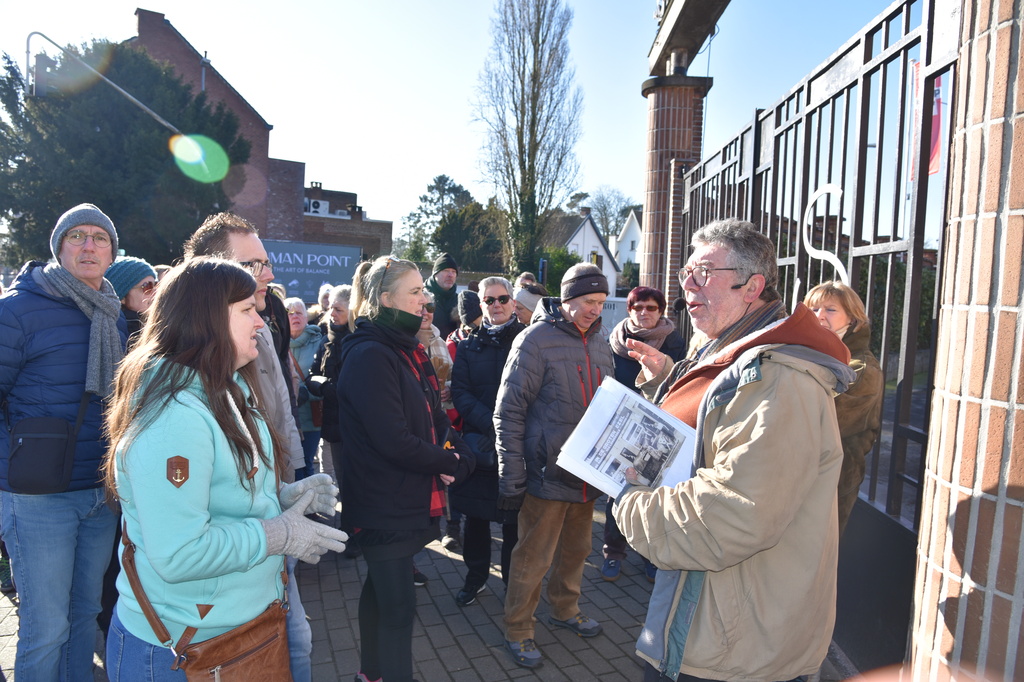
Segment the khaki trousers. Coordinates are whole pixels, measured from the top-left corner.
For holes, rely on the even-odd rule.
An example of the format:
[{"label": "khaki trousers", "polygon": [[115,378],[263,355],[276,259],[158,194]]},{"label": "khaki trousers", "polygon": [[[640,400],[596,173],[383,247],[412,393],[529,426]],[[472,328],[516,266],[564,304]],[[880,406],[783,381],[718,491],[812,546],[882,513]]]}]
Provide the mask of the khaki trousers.
[{"label": "khaki trousers", "polygon": [[512,553],[509,579],[505,605],[506,640],[512,641],[533,638],[536,620],[534,613],[538,604],[544,575],[551,569],[547,590],[551,616],[559,620],[567,620],[580,612],[578,604],[585,561],[592,548],[592,530],[594,502],[579,503],[545,500],[527,494],[519,514],[519,539]]}]

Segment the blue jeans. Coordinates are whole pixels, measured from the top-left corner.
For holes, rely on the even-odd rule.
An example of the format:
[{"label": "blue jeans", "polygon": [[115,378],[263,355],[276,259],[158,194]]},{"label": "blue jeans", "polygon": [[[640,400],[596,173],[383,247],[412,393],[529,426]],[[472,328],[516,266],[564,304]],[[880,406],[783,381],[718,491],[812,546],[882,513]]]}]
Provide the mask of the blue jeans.
[{"label": "blue jeans", "polygon": [[[130,633],[120,621],[115,608],[107,638],[106,661],[107,671],[110,682],[133,682],[137,680],[148,682],[167,682],[185,679],[184,670],[171,671],[174,657],[169,648],[151,644]],[[294,682],[311,682],[311,652],[312,648],[311,629],[300,600],[294,570],[297,559],[286,557],[289,577],[288,590],[289,610],[286,616],[286,624],[289,643],[290,668]]]},{"label": "blue jeans", "polygon": [[293,557],[286,557],[286,563],[288,578],[287,594],[289,603],[289,610],[286,615],[286,624],[289,643],[290,669],[294,682],[310,682],[312,677],[311,657],[312,647],[312,636],[311,627],[306,618],[306,613],[301,601],[294,570],[299,560]]},{"label": "blue jeans", "polygon": [[96,641],[97,617],[101,609],[102,579],[110,560],[117,521],[114,513],[105,503],[105,494],[102,488],[46,495],[24,495],[0,491],[0,521],[20,599],[19,618],[19,636],[15,661],[15,677],[26,680],[87,680],[93,677],[93,653]]},{"label": "blue jeans", "polygon": [[315,457],[319,448],[320,436],[320,429],[316,430],[306,431],[302,431],[302,446],[304,457],[304,467],[300,469],[296,469],[295,476],[296,481],[312,476],[316,472]]},{"label": "blue jeans", "polygon": [[130,633],[120,620],[115,607],[108,632],[106,644],[106,671],[109,682],[182,682],[187,679],[184,670],[171,670],[175,657],[169,648],[151,644]]}]

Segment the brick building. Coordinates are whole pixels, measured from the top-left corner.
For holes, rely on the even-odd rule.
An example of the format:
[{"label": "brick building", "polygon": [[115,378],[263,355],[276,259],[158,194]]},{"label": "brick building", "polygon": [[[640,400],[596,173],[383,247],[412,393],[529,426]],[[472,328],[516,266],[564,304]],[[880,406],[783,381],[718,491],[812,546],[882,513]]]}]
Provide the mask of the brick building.
[{"label": "brick building", "polygon": [[[232,210],[252,222],[264,237],[275,239],[358,246],[365,257],[389,253],[392,245],[392,221],[369,220],[358,205],[355,193],[323,190],[318,182],[305,188],[305,163],[269,158],[269,138],[272,127],[213,66],[209,60],[189,43],[161,13],[137,8],[138,35],[129,42],[144,49],[154,59],[170,64],[179,76],[197,92],[205,91],[211,102],[222,102],[239,117],[241,135],[251,143],[250,159],[244,166],[232,168],[222,183],[233,203]],[[306,211],[310,201],[328,201],[336,212],[329,216]]]},{"label": "brick building", "polygon": [[[896,0],[772,106],[756,110],[752,121],[726,147],[705,156],[700,137],[703,98],[712,81],[685,75],[689,61],[711,33],[730,0],[671,0],[660,4],[660,28],[649,55],[650,77],[643,85],[649,112],[647,180],[640,259],[642,283],[676,293],[671,271],[681,265],[692,231],[708,221],[733,215],[754,221],[777,245],[785,293],[834,273],[811,256],[794,227],[804,215],[808,243],[845,255],[854,284],[859,266],[873,302],[887,306],[882,328],[898,324],[899,375],[882,418],[889,420],[890,438],[868,455],[873,464],[839,548],[838,617],[834,640],[862,671],[887,663],[903,663],[903,680],[1024,680],[1024,418],[1024,122],[1024,71],[1020,55],[1024,8],[1015,0]],[[815,230],[813,192],[829,181],[851,190],[825,213],[849,218]],[[930,370],[917,377],[913,351],[920,346],[919,320],[933,328]],[[864,187],[883,187],[897,197],[908,196],[908,211],[890,210]],[[886,129],[893,145],[879,163],[868,163]],[[886,108],[868,95],[883,91],[905,98]],[[926,231],[935,224],[939,249],[924,248]],[[888,285],[904,286],[909,294],[895,304]],[[929,269],[938,277],[932,294],[923,286]],[[890,189],[906,177],[916,178],[911,186]],[[927,201],[929,186],[942,201]],[[895,168],[883,182],[879,168]],[[932,176],[932,158],[942,161]],[[891,274],[906,266],[902,280]]]}]

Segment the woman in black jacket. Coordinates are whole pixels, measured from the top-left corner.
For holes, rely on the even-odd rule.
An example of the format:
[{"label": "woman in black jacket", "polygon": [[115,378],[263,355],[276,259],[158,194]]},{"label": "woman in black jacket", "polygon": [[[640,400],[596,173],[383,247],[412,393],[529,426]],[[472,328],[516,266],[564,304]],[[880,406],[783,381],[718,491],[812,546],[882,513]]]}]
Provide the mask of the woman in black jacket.
[{"label": "woman in black jacket", "polygon": [[361,658],[360,681],[407,682],[412,679],[412,633],[416,602],[412,576],[414,555],[439,535],[439,519],[444,512],[446,485],[464,480],[472,472],[472,456],[453,432],[441,403],[437,377],[417,337],[424,303],[423,281],[415,263],[387,256],[359,264],[355,275],[351,306],[355,318],[353,333],[342,343],[338,386],[339,424],[343,435],[343,524],[354,529],[368,567],[360,598],[359,611]]},{"label": "woman in black jacket", "polygon": [[463,422],[463,437],[476,459],[476,470],[466,481],[452,488],[453,503],[466,517],[463,545],[463,557],[468,570],[464,585],[455,598],[458,606],[468,606],[476,601],[476,596],[484,587],[490,571],[491,522],[502,523],[501,578],[507,584],[511,552],[518,539],[517,512],[497,509],[498,467],[492,418],[503,369],[514,339],[525,327],[516,317],[511,283],[500,277],[488,277],[480,282],[483,323],[458,345],[452,377],[452,400]]},{"label": "woman in black jacket", "polygon": [[341,368],[340,357],[341,342],[350,334],[348,315],[352,286],[341,285],[332,289],[330,293],[328,314],[323,317],[327,325],[327,331],[320,348],[314,357],[306,381],[307,388],[312,395],[323,399],[321,431],[321,458],[325,473],[332,473],[339,485],[341,481],[341,447],[342,435],[339,422],[337,391],[337,383]]},{"label": "woman in black jacket", "polygon": [[[626,344],[627,339],[637,339],[660,350],[677,362],[686,355],[686,344],[670,319],[665,317],[666,301],[664,294],[658,289],[640,286],[633,289],[627,296],[627,306],[628,316],[614,327],[609,338],[615,366],[615,379],[638,393],[635,382],[641,368],[639,363],[628,355]],[[604,580],[613,581],[620,577],[622,560],[626,557],[627,544],[611,513],[612,502],[610,498],[606,508],[603,551],[604,557],[601,573]],[[655,582],[656,568],[645,558],[645,570],[648,581]]]}]

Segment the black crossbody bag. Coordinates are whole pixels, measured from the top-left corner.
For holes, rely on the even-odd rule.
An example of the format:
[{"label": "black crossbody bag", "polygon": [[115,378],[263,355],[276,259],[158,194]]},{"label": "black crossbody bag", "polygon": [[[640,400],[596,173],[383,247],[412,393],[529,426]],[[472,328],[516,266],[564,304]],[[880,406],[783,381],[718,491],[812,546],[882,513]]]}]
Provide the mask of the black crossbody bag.
[{"label": "black crossbody bag", "polygon": [[[31,417],[23,419],[11,427],[8,469],[8,484],[13,492],[21,494],[51,494],[65,492],[70,484],[78,434],[81,428],[88,405],[90,393],[86,392],[82,397],[74,427],[64,419],[53,417]],[[10,424],[9,411],[5,409],[8,424]]]}]

